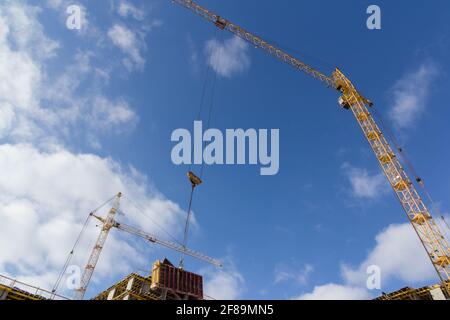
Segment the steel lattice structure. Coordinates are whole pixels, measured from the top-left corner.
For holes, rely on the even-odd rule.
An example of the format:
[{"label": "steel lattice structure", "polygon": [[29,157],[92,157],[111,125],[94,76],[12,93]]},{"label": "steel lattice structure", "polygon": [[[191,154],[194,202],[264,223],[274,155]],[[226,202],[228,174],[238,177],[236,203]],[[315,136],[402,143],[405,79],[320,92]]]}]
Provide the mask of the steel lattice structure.
[{"label": "steel lattice structure", "polygon": [[107,215],[106,219],[104,219],[102,228],[94,247],[89,258],[88,262],[85,267],[80,283],[80,287],[77,291],[75,297],[76,300],[81,300],[83,299],[98,261],[103,248],[109,233],[111,229],[115,223],[115,215],[119,209],[120,201],[122,194],[118,193],[114,200],[113,205]]}]

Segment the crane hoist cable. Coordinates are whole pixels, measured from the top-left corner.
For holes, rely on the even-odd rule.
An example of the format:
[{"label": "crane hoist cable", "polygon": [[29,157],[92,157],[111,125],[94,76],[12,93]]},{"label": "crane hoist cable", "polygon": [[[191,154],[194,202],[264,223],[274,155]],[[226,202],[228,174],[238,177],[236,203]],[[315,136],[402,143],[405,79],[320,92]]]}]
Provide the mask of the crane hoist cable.
[{"label": "crane hoist cable", "polygon": [[[203,110],[207,96],[208,82],[212,69],[213,69],[211,61],[206,61],[206,69],[203,83],[200,97],[200,101],[198,111],[193,121],[201,121],[202,117]],[[207,129],[209,129],[211,120],[211,116],[214,103],[215,99],[215,92],[217,76],[217,72],[214,72],[214,76],[212,80],[211,99],[209,105],[208,112]],[[218,52],[216,52],[216,56],[212,60],[220,59],[221,55],[222,48],[219,48]],[[189,172],[192,172],[192,165],[189,165]],[[218,32],[216,29],[213,36],[216,37]],[[204,163],[202,163],[201,171],[203,171]]]},{"label": "crane hoist cable", "polygon": [[74,255],[76,249],[89,222],[91,217],[92,217],[92,214],[89,214],[84,223],[80,232],[77,237],[74,245],[68,255],[65,262],[63,267],[58,276],[57,280],[54,285],[54,286],[51,293],[56,294],[57,291],[61,282]]},{"label": "crane hoist cable", "polygon": [[[188,177],[191,182],[191,189],[190,193],[188,206],[186,219],[184,229],[183,241],[182,244],[183,248],[186,248],[187,246],[189,227],[192,211],[192,205],[195,188],[202,183],[202,180],[196,176],[195,175],[191,170],[187,173]],[[183,252],[182,254],[179,263],[179,268],[184,268],[184,258],[185,256]]]},{"label": "crane hoist cable", "polygon": [[[189,197],[188,206],[185,224],[184,228],[183,241],[182,245],[186,249],[189,233],[189,227],[192,214],[192,208],[194,193],[197,186],[203,183],[203,179],[205,164],[203,160],[200,169],[200,175],[196,176],[192,170],[192,166],[190,164],[189,170],[187,174],[189,180],[191,184],[191,188]],[[207,123],[206,127],[207,131],[210,128],[214,106],[215,106],[215,99],[217,79],[217,72],[215,72],[212,80],[211,97],[209,104],[207,118]],[[209,76],[212,69],[210,61],[207,61],[207,69],[202,91],[200,105],[198,114],[196,120],[200,120],[201,119],[203,107],[206,95],[206,91]],[[213,60],[218,60],[221,58],[221,54],[222,48],[219,47],[218,51],[215,52],[216,55]],[[182,253],[179,263],[179,267],[182,268],[184,267],[184,258],[186,254]]]},{"label": "crane hoist cable", "polygon": [[[211,125],[212,116],[215,105],[215,99],[217,80],[217,72],[214,73],[214,74],[211,92],[211,100],[209,104],[207,120],[206,130],[210,129]],[[200,178],[203,179],[205,164],[203,160],[202,162],[200,174]],[[216,54],[218,55],[217,59],[220,59],[221,55],[222,48],[219,48],[218,52]]]},{"label": "crane hoist cable", "polygon": [[204,102],[206,94],[209,76],[212,68],[211,65],[212,64],[207,63],[207,66],[203,84],[201,94],[199,108],[196,118],[193,120],[200,120],[202,114]]},{"label": "crane hoist cable", "polygon": [[444,216],[442,214],[441,219],[442,220],[444,225],[445,225],[449,232],[450,232],[450,227],[446,220]]}]

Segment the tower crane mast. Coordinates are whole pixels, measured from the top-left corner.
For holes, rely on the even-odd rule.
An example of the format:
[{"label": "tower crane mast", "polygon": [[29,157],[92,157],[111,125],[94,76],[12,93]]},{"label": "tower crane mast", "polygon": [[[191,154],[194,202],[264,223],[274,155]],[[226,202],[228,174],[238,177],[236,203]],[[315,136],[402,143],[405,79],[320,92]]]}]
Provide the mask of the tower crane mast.
[{"label": "tower crane mast", "polygon": [[379,128],[369,110],[373,104],[360,93],[349,79],[337,68],[336,68],[330,77],[313,68],[296,58],[247,31],[233,23],[189,0],[171,0],[186,8],[214,24],[220,29],[228,31],[256,47],[264,50],[271,55],[281,60],[299,70],[319,80],[327,86],[340,92],[339,103],[344,109],[351,110],[371,147],[383,171],[421,242],[439,277],[442,282],[450,280],[450,249],[449,245],[415,187],[413,183],[409,178],[398,158]]},{"label": "tower crane mast", "polygon": [[102,228],[92,251],[88,261],[85,267],[81,280],[79,289],[77,289],[75,297],[76,300],[82,300],[85,294],[96,266],[105,243],[109,233],[111,229],[114,225],[115,221],[114,217],[119,209],[120,201],[122,194],[118,193],[115,198],[112,206],[103,222]]}]

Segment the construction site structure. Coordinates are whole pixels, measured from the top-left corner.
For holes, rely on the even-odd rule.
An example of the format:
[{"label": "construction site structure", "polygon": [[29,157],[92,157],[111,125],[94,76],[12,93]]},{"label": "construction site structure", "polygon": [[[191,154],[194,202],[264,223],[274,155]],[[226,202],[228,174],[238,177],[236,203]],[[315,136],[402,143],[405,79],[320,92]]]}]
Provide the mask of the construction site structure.
[{"label": "construction site structure", "polygon": [[101,293],[93,299],[95,300],[203,300],[203,280],[202,276],[174,267],[172,263],[166,259],[162,261],[156,261],[153,265],[152,273],[148,276],[143,276],[133,273]]},{"label": "construction site structure", "polygon": [[408,287],[403,288],[392,293],[384,294],[374,300],[450,300],[450,291],[448,291],[448,287],[450,287],[450,281],[446,281],[446,283],[437,284],[432,286],[427,286],[420,288],[416,289]]},{"label": "construction site structure", "polygon": [[[267,53],[320,81],[340,93],[339,103],[342,108],[352,112],[376,157],[383,172],[396,195],[412,226],[423,246],[441,282],[446,284],[450,277],[450,247],[412,181],[407,174],[396,154],[373,117],[369,109],[373,106],[372,102],[360,93],[354,85],[337,67],[330,76],[324,74],[282,50],[219,15],[204,8],[191,0],[173,0],[173,2],[185,7],[199,16],[212,23],[221,30],[225,30],[242,39],[256,48],[262,49]],[[423,185],[423,180],[419,177],[414,178],[419,185]]]},{"label": "construction site structure", "polygon": [[41,300],[70,300],[63,296],[56,294],[44,289],[35,286],[29,285],[23,282],[4,276],[0,275],[0,301],[11,300],[32,300],[36,301]]},{"label": "construction site structure", "polygon": [[[162,240],[151,234],[129,225],[117,222],[115,217],[119,209],[122,193],[118,193],[114,199],[113,204],[105,219],[93,213],[89,214],[98,220],[102,223],[102,224],[100,233],[94,246],[81,278],[81,283],[79,288],[77,289],[75,299],[78,300],[83,300],[101,253],[103,249],[109,233],[112,228],[116,228],[117,229],[141,238],[153,244],[157,244],[181,253],[203,261],[211,264],[217,267],[221,267],[222,265],[220,261],[198,252],[187,248],[185,244],[181,245],[170,241]],[[184,277],[185,275],[180,268],[179,273],[177,276]]]},{"label": "construction site structure", "polygon": [[[144,276],[133,273],[96,296],[92,300],[204,300],[203,291],[201,296],[183,293],[179,291],[179,284],[175,284],[172,288],[169,284],[156,280],[159,276],[155,274],[155,270],[161,269],[161,265],[173,266],[169,261],[156,261],[153,267],[152,275]],[[0,275],[0,301],[12,301],[16,300],[23,301],[65,300],[71,300],[61,295],[55,294],[47,290],[21,282],[5,276]],[[384,293],[374,300],[446,300],[450,299],[450,292],[446,291],[446,286],[450,285],[449,281],[445,284],[438,284],[417,289],[406,287],[391,293]]]},{"label": "construction site structure", "polygon": [[135,273],[131,274],[93,298],[93,300],[160,300],[159,295],[153,294],[150,289],[151,283],[151,277],[149,276],[145,277]]}]

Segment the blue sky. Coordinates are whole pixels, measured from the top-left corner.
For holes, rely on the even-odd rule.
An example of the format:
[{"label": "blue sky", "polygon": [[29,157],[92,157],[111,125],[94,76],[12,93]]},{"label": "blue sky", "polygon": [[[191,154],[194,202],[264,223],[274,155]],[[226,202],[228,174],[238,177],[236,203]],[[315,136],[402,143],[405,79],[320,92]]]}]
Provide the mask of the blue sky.
[{"label": "blue sky", "polygon": [[[203,185],[198,188],[194,201],[195,221],[188,246],[224,261],[226,266],[220,271],[188,258],[186,268],[204,273],[208,294],[217,298],[290,299],[295,298],[370,298],[381,292],[365,290],[365,268],[371,264],[381,266],[383,291],[438,282],[435,275],[395,198],[351,113],[339,108],[335,92],[259,50],[239,42],[187,10],[168,1],[79,1],[86,15],[81,31],[66,29],[66,0],[4,2],[0,7],[1,54],[0,75],[8,80],[0,90],[0,140],[0,162],[7,173],[0,183],[5,195],[0,198],[5,222],[1,246],[10,248],[0,257],[0,273],[50,286],[88,212],[120,190],[140,205],[155,220],[179,240],[190,189],[186,176],[187,166],[175,166],[171,160],[171,132],[178,128],[192,129],[199,107],[208,61],[208,46],[223,48],[222,61],[211,66],[213,72],[218,72],[211,126],[224,131],[229,128],[280,128],[280,172],[274,176],[259,176],[259,166],[206,166]],[[376,106],[407,152],[439,207],[439,215],[449,212],[450,177],[448,142],[449,61],[450,43],[449,33],[450,3],[436,0],[433,5],[421,6],[405,2],[377,1],[382,13],[382,30],[366,29],[366,8],[373,2],[291,1],[209,1],[198,2],[328,74],[338,65]],[[102,290],[130,272],[149,269],[152,261],[167,256],[177,262],[178,255],[127,237],[114,230],[89,295]],[[119,218],[168,238],[157,226],[137,215]],[[87,239],[77,261],[81,264],[90,244]],[[26,251],[36,232],[35,255]],[[93,225],[89,232],[92,239],[98,231]],[[25,230],[19,233],[4,234],[13,229]],[[207,89],[206,101],[210,101],[211,89]],[[206,122],[205,111],[200,118]]]}]

